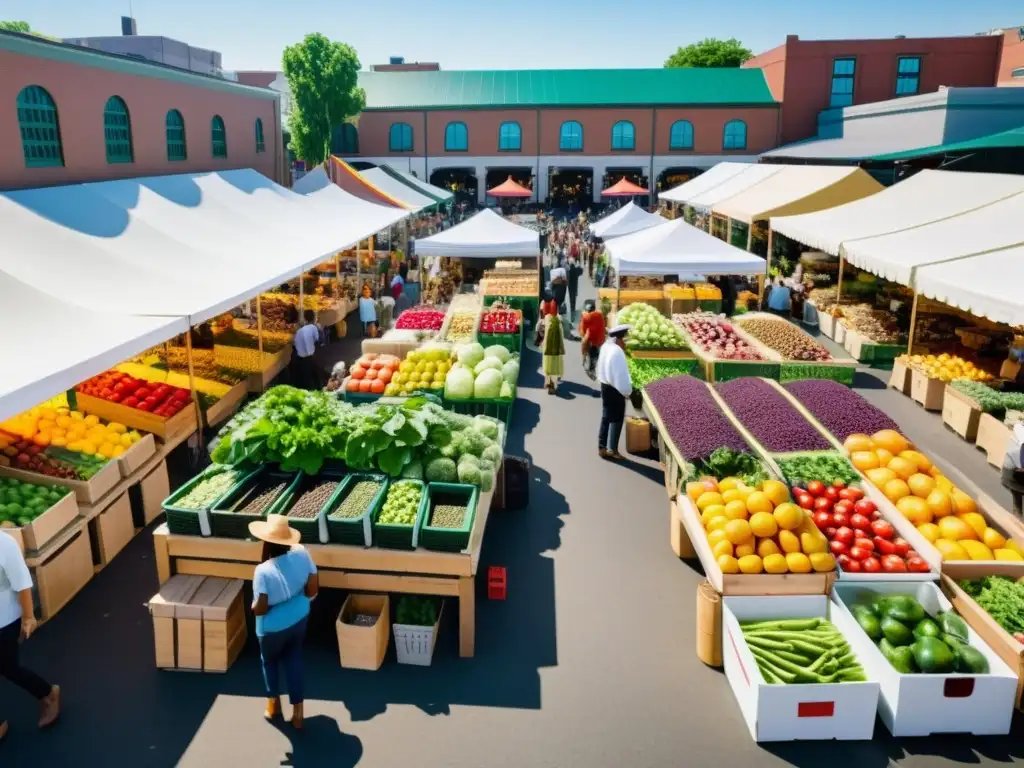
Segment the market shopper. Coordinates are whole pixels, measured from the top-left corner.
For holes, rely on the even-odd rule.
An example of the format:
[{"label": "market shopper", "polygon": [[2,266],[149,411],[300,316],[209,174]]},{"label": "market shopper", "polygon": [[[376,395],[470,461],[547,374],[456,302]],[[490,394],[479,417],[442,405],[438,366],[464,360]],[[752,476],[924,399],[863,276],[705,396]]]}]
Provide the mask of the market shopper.
[{"label": "market shopper", "polygon": [[570,257],[567,268],[567,285],[569,301],[569,321],[571,325],[575,321],[576,305],[578,291],[579,279],[583,272],[582,268],[578,263],[576,257]]},{"label": "market shopper", "polygon": [[632,392],[631,381],[625,354],[625,338],[631,327],[627,325],[619,325],[608,331],[608,338],[601,347],[597,365],[597,378],[601,386],[602,408],[602,417],[599,429],[599,454],[602,458],[618,460],[624,458],[617,450],[625,416],[625,402]]},{"label": "market shopper", "polygon": [[267,697],[265,718],[270,720],[281,716],[280,687],[280,667],[283,666],[289,698],[293,708],[291,723],[296,729],[303,726],[304,679],[302,647],[306,631],[310,602],[318,593],[317,568],[305,548],[297,547],[301,538],[300,532],[290,527],[285,516],[269,514],[266,520],[249,523],[250,534],[264,542],[261,563],[256,567],[253,582],[254,601],[251,608],[256,618],[256,631],[260,647],[262,667]]},{"label": "market shopper", "polygon": [[580,323],[581,348],[583,357],[583,365],[585,373],[592,379],[596,378],[595,370],[599,354],[606,337],[606,321],[604,315],[596,307],[596,303],[592,300],[587,300],[584,304],[584,309]]},{"label": "market shopper", "polygon": [[543,346],[542,368],[545,376],[546,387],[549,394],[554,395],[560,380],[564,373],[564,367],[565,349],[561,318],[557,315],[547,315],[545,319],[545,332]]},{"label": "market shopper", "polygon": [[321,388],[319,373],[314,356],[316,345],[320,338],[321,332],[315,321],[315,313],[311,310],[305,310],[304,314],[305,324],[296,333],[293,341],[295,356],[295,374],[296,384],[299,388],[313,390]]},{"label": "market shopper", "polygon": [[[16,541],[10,535],[0,532],[0,675],[35,697],[40,703],[39,728],[45,728],[57,720],[60,710],[60,686],[51,685],[35,673],[21,666],[19,658],[19,643],[31,636],[37,627],[32,596],[32,579],[24,558]],[[8,725],[6,721],[0,721],[0,741],[6,736]]]}]

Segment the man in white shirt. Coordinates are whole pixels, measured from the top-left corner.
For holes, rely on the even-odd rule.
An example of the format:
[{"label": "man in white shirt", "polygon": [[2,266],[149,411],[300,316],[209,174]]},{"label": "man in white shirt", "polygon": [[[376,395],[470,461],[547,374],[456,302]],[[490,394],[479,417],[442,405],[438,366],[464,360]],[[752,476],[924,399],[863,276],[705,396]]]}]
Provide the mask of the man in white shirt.
[{"label": "man in white shirt", "polygon": [[[20,665],[19,656],[19,642],[31,636],[37,625],[34,613],[31,575],[16,541],[8,534],[0,531],[0,675],[35,697],[41,704],[39,727],[51,725],[59,716],[59,686],[52,686],[36,674]],[[0,724],[0,741],[6,734],[9,725],[3,720]]]},{"label": "man in white shirt", "polygon": [[626,399],[632,392],[632,386],[624,349],[626,336],[631,328],[627,325],[618,325],[610,330],[606,339],[600,350],[596,368],[597,379],[601,386],[602,410],[602,417],[599,430],[599,454],[602,458],[617,460],[623,458],[617,449],[624,421]]},{"label": "man in white shirt", "polygon": [[318,372],[314,358],[315,346],[320,337],[320,330],[315,321],[315,313],[311,310],[305,310],[304,316],[306,324],[297,331],[293,341],[296,360],[296,386],[305,389],[320,389]]}]

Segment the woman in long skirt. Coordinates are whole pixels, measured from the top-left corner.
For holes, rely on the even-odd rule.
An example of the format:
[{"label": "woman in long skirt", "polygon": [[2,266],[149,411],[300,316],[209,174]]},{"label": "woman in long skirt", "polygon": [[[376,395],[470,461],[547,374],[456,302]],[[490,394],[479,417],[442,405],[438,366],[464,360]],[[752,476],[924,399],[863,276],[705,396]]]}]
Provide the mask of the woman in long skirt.
[{"label": "woman in long skirt", "polygon": [[546,384],[549,394],[555,394],[556,388],[560,379],[564,374],[564,366],[565,350],[562,324],[560,316],[554,315],[548,315],[544,321],[546,326],[544,339],[542,368],[546,379]]}]

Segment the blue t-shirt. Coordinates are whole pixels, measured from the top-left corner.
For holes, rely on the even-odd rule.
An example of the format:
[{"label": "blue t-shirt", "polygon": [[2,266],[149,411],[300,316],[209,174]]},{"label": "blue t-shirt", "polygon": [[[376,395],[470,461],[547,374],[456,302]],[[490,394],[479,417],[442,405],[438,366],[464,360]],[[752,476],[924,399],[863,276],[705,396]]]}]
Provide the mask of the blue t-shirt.
[{"label": "blue t-shirt", "polygon": [[303,591],[309,576],[317,572],[316,566],[305,549],[297,549],[257,565],[253,582],[254,595],[267,594],[269,609],[265,615],[256,617],[256,632],[258,636],[285,630],[307,617],[309,613],[309,600]]}]

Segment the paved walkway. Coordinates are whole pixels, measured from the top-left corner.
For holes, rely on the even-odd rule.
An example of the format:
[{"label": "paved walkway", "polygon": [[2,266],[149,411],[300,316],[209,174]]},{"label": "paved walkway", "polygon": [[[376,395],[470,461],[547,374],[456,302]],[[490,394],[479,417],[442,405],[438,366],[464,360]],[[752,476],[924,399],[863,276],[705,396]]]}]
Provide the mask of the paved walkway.
[{"label": "paved walkway", "polygon": [[[224,675],[160,672],[153,667],[152,626],[143,604],[157,589],[149,534],[142,534],[63,611],[24,647],[28,664],[64,686],[65,710],[61,723],[45,734],[35,730],[35,709],[20,692],[0,682],[0,708],[13,727],[0,752],[3,766],[333,766],[486,768],[640,768],[668,766],[850,766],[880,768],[894,761],[911,766],[1020,761],[1024,754],[1019,732],[1007,739],[939,738],[894,742],[879,722],[873,743],[756,745],[750,739],[722,672],[705,667],[695,658],[695,590],[702,577],[669,550],[667,505],[659,470],[645,461],[613,465],[598,459],[595,442],[600,409],[593,386],[581,371],[577,345],[570,342],[566,382],[557,398],[543,391],[536,352],[527,357],[508,450],[531,457],[535,468],[529,509],[492,514],[481,564],[508,567],[510,596],[506,602],[478,601],[477,657],[468,661],[457,658],[454,613],[449,606],[432,668],[399,667],[391,656],[378,673],[341,670],[332,626],[342,599],[329,591],[316,601],[306,656],[308,680],[307,729],[302,735],[264,723],[257,648],[252,638],[241,659]],[[996,474],[973,449],[933,424],[939,420],[890,390],[866,389],[864,394],[892,411],[910,436],[992,486]]]}]

